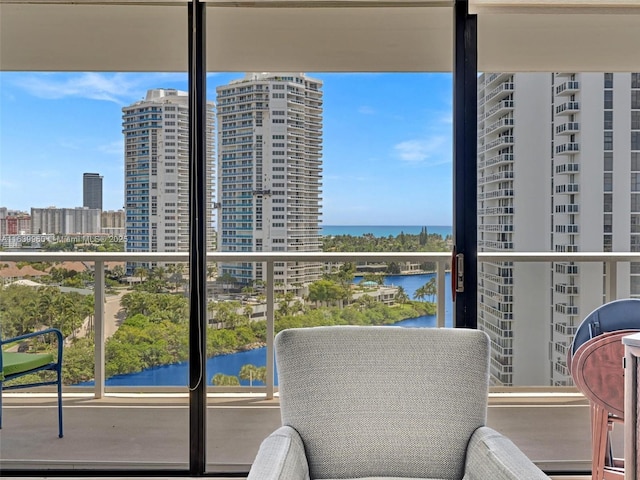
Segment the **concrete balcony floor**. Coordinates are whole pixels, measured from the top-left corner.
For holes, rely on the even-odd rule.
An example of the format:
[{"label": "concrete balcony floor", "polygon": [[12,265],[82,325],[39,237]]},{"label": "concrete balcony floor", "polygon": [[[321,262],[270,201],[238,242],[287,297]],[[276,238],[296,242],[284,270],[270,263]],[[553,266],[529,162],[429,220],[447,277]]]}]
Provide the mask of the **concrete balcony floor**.
[{"label": "concrete balcony floor", "polygon": [[[0,458],[4,469],[91,469],[127,471],[132,469],[145,471],[162,470],[184,470],[188,468],[188,400],[185,394],[165,395],[109,395],[101,400],[81,395],[64,397],[64,439],[57,438],[57,420],[55,399],[50,395],[4,393],[3,428],[0,432]],[[533,460],[546,471],[586,471],[590,469],[590,432],[588,403],[579,395],[539,396],[498,395],[492,396],[488,413],[488,425],[507,435]],[[247,472],[261,441],[280,424],[278,400],[266,400],[262,397],[216,395],[209,397],[207,415],[207,459],[209,472]],[[614,438],[614,453],[623,451]]]}]

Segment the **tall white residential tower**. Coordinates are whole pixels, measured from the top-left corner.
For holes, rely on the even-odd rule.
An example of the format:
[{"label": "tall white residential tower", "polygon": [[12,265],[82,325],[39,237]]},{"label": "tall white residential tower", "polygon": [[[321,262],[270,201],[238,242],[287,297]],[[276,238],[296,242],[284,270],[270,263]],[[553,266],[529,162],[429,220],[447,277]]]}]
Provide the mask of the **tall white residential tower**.
[{"label": "tall white residential tower", "polygon": [[[187,251],[189,234],[188,135],[188,118],[189,104],[188,93],[172,89],[154,89],[148,91],[145,99],[123,108],[123,131],[125,142],[125,211],[126,251],[139,252],[166,252]],[[207,167],[206,171],[207,201],[208,249],[213,245],[212,215],[214,163],[214,135],[215,115],[213,102],[207,102]],[[129,274],[136,265],[128,265]]]},{"label": "tall white residential tower", "polygon": [[[218,250],[225,251],[321,251],[320,227],[322,144],[322,82],[300,73],[249,73],[243,78],[217,88],[218,120],[218,178],[219,234]],[[275,263],[275,286],[277,290],[296,290],[321,277],[320,263]],[[222,264],[220,274],[230,274],[241,284],[247,285],[256,280],[264,280],[266,273],[262,269],[262,263]]]},{"label": "tall white residential tower", "polygon": [[[640,250],[640,73],[486,73],[478,78],[478,170],[479,250],[484,251],[520,251],[580,252],[635,251]],[[482,262],[479,269],[479,327],[488,333],[492,342],[491,372],[494,383],[508,385],[569,385],[571,381],[566,362],[568,349],[576,329],[584,317],[604,301],[603,264],[567,262],[547,263]],[[621,264],[617,267],[618,296],[640,298],[640,264]]]}]

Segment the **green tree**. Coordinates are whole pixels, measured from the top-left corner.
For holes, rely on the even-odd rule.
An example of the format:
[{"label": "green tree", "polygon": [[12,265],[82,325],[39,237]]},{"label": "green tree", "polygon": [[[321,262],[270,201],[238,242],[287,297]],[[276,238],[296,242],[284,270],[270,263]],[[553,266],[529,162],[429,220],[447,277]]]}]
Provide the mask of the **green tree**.
[{"label": "green tree", "polygon": [[409,299],[408,295],[405,290],[402,286],[399,286],[397,292],[395,296],[395,300],[399,303],[402,304],[406,303]]},{"label": "green tree", "polygon": [[241,367],[239,375],[240,380],[248,380],[251,386],[253,385],[253,381],[258,381],[266,383],[266,367],[258,367],[254,365],[250,364],[246,364]]},{"label": "green tree", "polygon": [[332,280],[323,279],[312,283],[309,286],[309,292],[308,297],[311,302],[322,302],[333,303],[345,297],[344,287]]},{"label": "green tree", "polygon": [[236,386],[240,385],[240,382],[237,376],[227,375],[220,373],[218,373],[213,376],[211,383],[216,386]]}]

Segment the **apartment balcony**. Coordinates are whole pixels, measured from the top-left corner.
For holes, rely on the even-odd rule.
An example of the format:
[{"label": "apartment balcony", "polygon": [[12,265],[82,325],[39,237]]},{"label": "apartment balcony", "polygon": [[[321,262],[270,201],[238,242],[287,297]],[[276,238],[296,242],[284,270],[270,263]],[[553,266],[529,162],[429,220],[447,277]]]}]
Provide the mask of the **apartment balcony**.
[{"label": "apartment balcony", "polygon": [[490,102],[493,98],[499,100],[513,93],[515,87],[513,82],[506,82],[501,84],[495,88],[485,95],[485,102]]},{"label": "apartment balcony", "polygon": [[555,91],[557,95],[569,95],[574,94],[580,89],[580,85],[579,81],[569,80],[557,85]]},{"label": "apartment balcony", "polygon": [[511,215],[515,212],[513,207],[488,207],[484,208],[478,209],[478,216],[490,216],[507,215]]},{"label": "apartment balcony", "polygon": [[491,124],[484,129],[484,136],[492,133],[499,133],[509,128],[514,126],[514,120],[511,116],[506,118],[502,118],[496,122]]},{"label": "apartment balcony", "polygon": [[484,83],[486,88],[492,87],[494,85],[499,81],[503,81],[507,79],[512,75],[508,73],[492,73],[485,77],[485,83]]},{"label": "apartment balcony", "polygon": [[554,309],[555,307],[555,312],[565,315],[572,316],[574,316],[578,315],[578,307],[576,306],[568,305],[561,303],[556,303]]},{"label": "apartment balcony", "polygon": [[567,143],[556,145],[555,150],[556,155],[565,154],[572,154],[576,153],[580,151],[579,144],[580,143],[574,142],[570,142],[572,143]]},{"label": "apartment balcony", "polygon": [[486,167],[505,165],[514,161],[514,155],[507,153],[502,153],[482,160],[478,164],[479,168],[488,168]]},{"label": "apartment balcony", "polygon": [[[102,469],[158,471],[185,470],[188,465],[189,423],[187,386],[179,387],[120,387],[107,385],[104,361],[105,337],[113,326],[108,322],[106,313],[113,308],[114,297],[105,293],[104,263],[114,261],[157,263],[180,263],[188,260],[188,254],[178,253],[80,253],[0,252],[0,262],[19,261],[80,261],[94,264],[95,278],[94,328],[98,334],[95,349],[95,386],[64,386],[64,412],[65,438],[56,438],[55,398],[50,389],[37,389],[5,393],[2,453],[3,469],[98,470]],[[543,468],[557,472],[562,469],[588,470],[590,465],[589,409],[586,400],[572,388],[505,388],[491,389],[488,424],[505,433]],[[207,471],[212,472],[247,472],[261,441],[280,424],[278,392],[272,371],[265,386],[207,387]],[[445,264],[449,261],[450,253],[283,253],[217,253],[208,254],[208,261],[223,263],[266,262],[267,285],[274,285],[273,266],[279,262],[391,262],[434,262],[438,265],[437,282],[438,324],[444,324]],[[480,252],[478,260],[486,262],[604,262],[611,266],[620,262],[640,261],[640,253],[622,254],[584,253],[573,255],[548,253]],[[497,308],[486,306],[482,313],[495,318],[494,323],[501,335],[507,335],[512,314],[496,303]],[[492,369],[506,383],[513,368],[493,358]],[[275,299],[271,294],[267,296],[267,330],[274,329]],[[494,340],[492,345],[498,357],[505,358],[516,352]],[[556,323],[555,329],[570,335],[575,334],[575,328]],[[267,342],[267,359],[273,355],[272,339]],[[482,279],[509,280],[501,277],[483,274]]]},{"label": "apartment balcony", "polygon": [[568,194],[579,193],[580,189],[578,183],[569,183],[567,184],[556,185],[555,188],[555,193],[558,194]]},{"label": "apartment balcony", "polygon": [[579,122],[566,122],[556,126],[556,135],[563,135],[574,134],[579,132],[580,126]]},{"label": "apartment balcony", "polygon": [[503,136],[496,139],[486,143],[480,147],[479,147],[478,151],[482,150],[484,152],[489,152],[494,149],[507,147],[509,146],[513,146],[514,142],[514,136]]},{"label": "apartment balcony", "polygon": [[574,296],[579,294],[579,287],[576,285],[568,285],[563,283],[561,284],[556,284],[555,287],[555,292],[560,294]]},{"label": "apartment balcony", "polygon": [[561,164],[556,164],[555,169],[555,173],[558,174],[569,174],[578,173],[580,170],[580,165],[577,163],[559,163]]},{"label": "apartment balcony", "polygon": [[498,199],[503,198],[512,198],[514,194],[513,189],[499,189],[497,190],[491,191],[477,194],[478,200]]},{"label": "apartment balcony", "polygon": [[514,100],[502,100],[492,107],[485,111],[484,119],[487,120],[493,117],[498,114],[503,115],[512,112],[514,107]]},{"label": "apartment balcony", "polygon": [[492,249],[497,250],[513,250],[513,242],[494,241],[488,240],[478,241],[478,246]]},{"label": "apartment balcony", "polygon": [[568,115],[573,114],[579,112],[580,108],[579,102],[575,101],[565,102],[560,104],[556,106],[556,115]]},{"label": "apartment balcony", "polygon": [[573,337],[575,334],[578,326],[568,325],[565,323],[555,323],[554,326],[554,330],[555,332],[568,337]]},{"label": "apartment balcony", "polygon": [[513,232],[513,225],[509,224],[485,224],[477,226],[479,231],[497,233],[504,233],[508,232],[509,233]]},{"label": "apartment balcony", "polygon": [[555,207],[555,212],[558,213],[571,213],[576,214],[580,212],[580,209],[578,204],[557,204]]},{"label": "apartment balcony", "polygon": [[494,183],[500,181],[506,180],[510,180],[514,178],[514,171],[504,171],[482,177],[478,178],[478,184],[483,184]]}]

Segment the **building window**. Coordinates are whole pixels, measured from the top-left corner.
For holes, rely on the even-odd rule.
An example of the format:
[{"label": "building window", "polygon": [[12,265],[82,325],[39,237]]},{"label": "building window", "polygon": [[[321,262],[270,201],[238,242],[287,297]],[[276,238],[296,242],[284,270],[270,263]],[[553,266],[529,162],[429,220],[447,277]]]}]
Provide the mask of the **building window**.
[{"label": "building window", "polygon": [[637,73],[631,73],[631,87],[634,88],[640,88],[640,73],[635,72]]},{"label": "building window", "polygon": [[632,193],[631,196],[631,211],[634,212],[640,212],[640,193]]},{"label": "building window", "polygon": [[609,130],[613,129],[613,111],[605,111],[604,114],[604,128],[605,130]]},{"label": "building window", "polygon": [[612,177],[612,173],[604,173],[603,178],[603,187],[605,192],[611,192],[612,190],[612,185],[613,181]]},{"label": "building window", "polygon": [[604,171],[613,171],[613,153],[611,152],[605,152],[604,155]]},{"label": "building window", "polygon": [[604,73],[604,88],[613,88],[613,73]]},{"label": "building window", "polygon": [[632,111],[631,114],[631,129],[634,130],[640,130],[640,111]]},{"label": "building window", "polygon": [[605,90],[604,93],[604,108],[607,109],[612,109],[613,107],[613,90]]},{"label": "building window", "polygon": [[605,151],[609,151],[613,150],[613,132],[609,131],[605,131],[607,132],[604,132],[604,145],[603,147]]},{"label": "building window", "polygon": [[634,192],[640,192],[640,173],[631,173],[631,191]]},{"label": "building window", "polygon": [[608,213],[612,212],[612,194],[610,193],[605,193],[604,196],[603,207],[603,211]]},{"label": "building window", "polygon": [[631,93],[631,108],[634,109],[640,109],[640,90],[632,90]]},{"label": "building window", "polygon": [[640,132],[632,131],[631,134],[631,150],[640,150]]}]

